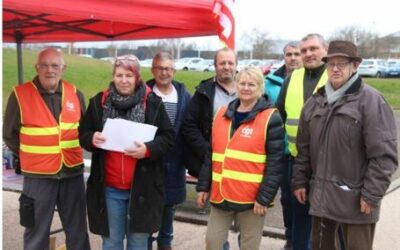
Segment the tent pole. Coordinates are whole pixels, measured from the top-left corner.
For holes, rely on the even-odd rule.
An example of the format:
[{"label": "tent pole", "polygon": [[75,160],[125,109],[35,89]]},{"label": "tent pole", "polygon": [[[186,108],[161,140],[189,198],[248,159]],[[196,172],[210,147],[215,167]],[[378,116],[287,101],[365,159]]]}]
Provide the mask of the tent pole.
[{"label": "tent pole", "polygon": [[23,35],[20,31],[16,31],[15,36],[17,47],[17,56],[18,74],[18,80],[19,84],[22,84],[24,82],[23,77],[23,71],[22,54],[22,45]]}]

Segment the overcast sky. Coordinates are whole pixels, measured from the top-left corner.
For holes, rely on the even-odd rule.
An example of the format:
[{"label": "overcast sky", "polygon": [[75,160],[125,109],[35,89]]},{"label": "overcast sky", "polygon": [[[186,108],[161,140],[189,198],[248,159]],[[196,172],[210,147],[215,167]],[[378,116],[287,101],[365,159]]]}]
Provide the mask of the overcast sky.
[{"label": "overcast sky", "polygon": [[[309,33],[319,33],[328,39],[337,30],[348,26],[355,25],[361,28],[365,29],[383,36],[400,30],[400,18],[399,9],[395,0],[301,0],[235,0],[236,44],[237,49],[242,49],[246,47],[241,42],[241,37],[244,32],[249,31],[256,27],[264,31],[269,33],[270,38],[276,39],[293,40],[298,40]],[[201,50],[217,49],[221,47],[219,40],[216,36],[208,37],[184,39],[186,43],[195,42]],[[136,45],[149,44],[148,41],[137,41],[130,43]],[[91,47],[93,43],[85,45]]]},{"label": "overcast sky", "polygon": [[248,32],[256,27],[263,31],[268,32],[271,38],[275,39],[294,40],[298,40],[309,33],[319,33],[325,37],[328,38],[338,30],[348,26],[354,25],[366,30],[376,33],[383,36],[400,30],[400,16],[399,9],[394,0],[318,0],[235,0],[235,7],[236,35],[236,45],[239,49],[244,46],[240,40],[243,33]]},{"label": "overcast sky", "polygon": [[380,34],[385,35],[400,30],[400,17],[398,5],[395,0],[321,0],[236,0],[236,30],[238,34],[257,26],[267,31],[275,38],[288,39],[298,39],[309,33],[317,32],[327,37],[334,33],[337,29],[352,25],[356,25]]}]

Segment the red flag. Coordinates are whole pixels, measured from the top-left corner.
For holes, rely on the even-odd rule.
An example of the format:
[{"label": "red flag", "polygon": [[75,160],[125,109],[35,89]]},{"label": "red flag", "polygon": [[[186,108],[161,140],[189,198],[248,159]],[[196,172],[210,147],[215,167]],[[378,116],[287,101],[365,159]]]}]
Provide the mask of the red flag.
[{"label": "red flag", "polygon": [[234,49],[235,45],[235,28],[234,17],[233,12],[234,0],[215,0],[214,3],[213,13],[215,14],[218,24],[218,35],[220,39],[225,45],[225,46],[229,48]]}]

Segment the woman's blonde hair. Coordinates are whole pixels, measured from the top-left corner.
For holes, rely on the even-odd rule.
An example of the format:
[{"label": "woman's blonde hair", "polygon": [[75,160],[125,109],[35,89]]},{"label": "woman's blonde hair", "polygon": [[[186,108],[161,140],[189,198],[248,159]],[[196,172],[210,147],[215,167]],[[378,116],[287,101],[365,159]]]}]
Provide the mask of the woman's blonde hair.
[{"label": "woman's blonde hair", "polygon": [[246,67],[237,73],[235,79],[237,83],[238,84],[240,80],[243,76],[246,76],[254,80],[255,80],[259,87],[260,91],[259,97],[261,97],[264,93],[264,77],[262,72],[260,68],[252,66],[253,67]]}]

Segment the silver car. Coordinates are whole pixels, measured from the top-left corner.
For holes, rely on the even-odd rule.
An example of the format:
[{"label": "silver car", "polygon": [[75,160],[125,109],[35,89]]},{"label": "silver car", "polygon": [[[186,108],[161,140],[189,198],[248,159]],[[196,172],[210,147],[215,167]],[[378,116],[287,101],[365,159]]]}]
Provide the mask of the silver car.
[{"label": "silver car", "polygon": [[364,76],[376,77],[377,78],[384,77],[386,76],[387,66],[385,60],[379,59],[363,59],[363,60],[360,65],[358,71],[359,75]]}]

